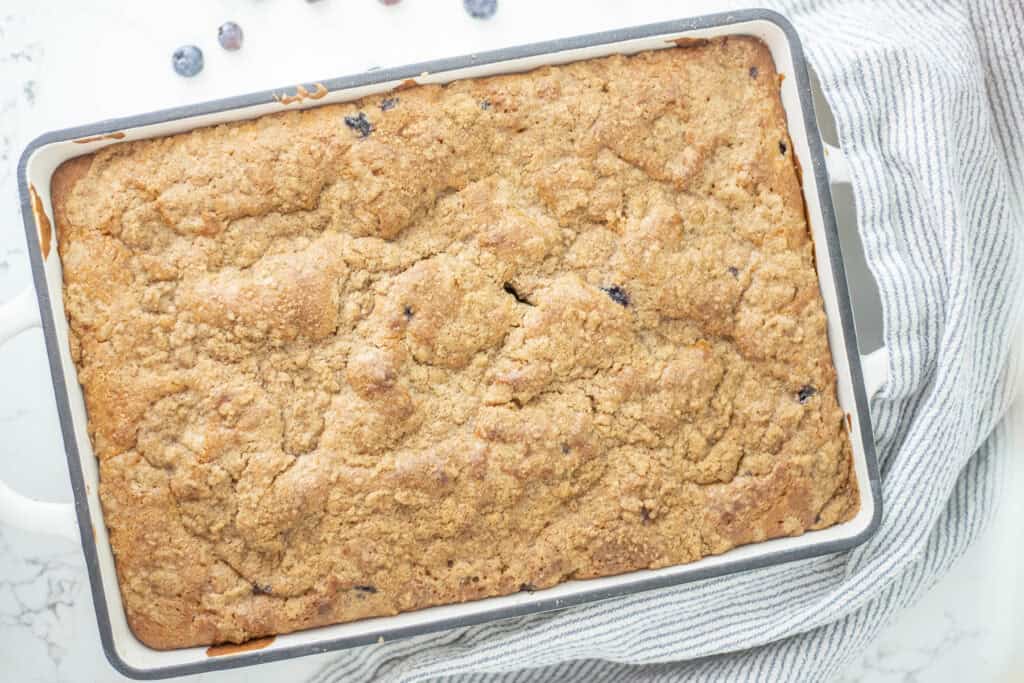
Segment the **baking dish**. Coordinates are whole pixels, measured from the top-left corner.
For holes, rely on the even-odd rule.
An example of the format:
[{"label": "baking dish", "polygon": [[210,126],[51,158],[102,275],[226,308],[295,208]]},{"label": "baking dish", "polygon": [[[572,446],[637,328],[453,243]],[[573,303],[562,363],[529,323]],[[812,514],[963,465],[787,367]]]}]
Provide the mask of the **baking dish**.
[{"label": "baking dish", "polygon": [[[877,468],[867,399],[884,379],[886,360],[883,351],[863,360],[859,354],[829,187],[829,170],[833,181],[843,180],[842,156],[834,149],[826,155],[815,122],[806,67],[795,30],[782,16],[764,10],[750,10],[632,28],[401,67],[159,112],[45,134],[27,146],[18,166],[18,182],[36,294],[25,292],[0,310],[0,341],[26,327],[38,324],[43,329],[74,496],[74,505],[40,503],[21,497],[0,483],[0,517],[37,530],[63,533],[82,543],[104,652],[115,668],[133,678],[157,678],[239,666],[338,649],[583,603],[852,548],[870,535],[880,521],[881,505]],[[847,416],[861,498],[861,510],[853,520],[825,530],[749,545],[686,565],[566,583],[547,589],[307,630],[224,650],[212,657],[204,647],[157,652],[141,644],[128,629],[98,495],[98,470],[86,429],[86,411],[70,353],[62,296],[61,266],[54,247],[49,196],[51,174],[63,161],[120,141],[161,136],[294,108],[341,102],[393,89],[407,82],[434,83],[512,72],[613,54],[667,48],[693,40],[732,34],[754,35],[767,43],[783,79],[781,93],[795,154],[803,173],[801,178],[828,322],[829,339],[838,378],[838,398]]]}]

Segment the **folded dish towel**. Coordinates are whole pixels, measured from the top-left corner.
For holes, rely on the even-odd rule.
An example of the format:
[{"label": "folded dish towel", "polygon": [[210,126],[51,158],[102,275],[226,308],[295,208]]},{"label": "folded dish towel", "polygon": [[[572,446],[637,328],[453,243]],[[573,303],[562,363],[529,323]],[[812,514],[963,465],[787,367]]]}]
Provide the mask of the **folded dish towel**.
[{"label": "folded dish towel", "polygon": [[890,2],[807,0],[774,4],[795,23],[833,109],[852,174],[860,227],[868,263],[878,281],[884,310],[884,337],[890,353],[890,382],[871,404],[883,479],[884,519],[875,536],[854,551],[561,611],[346,652],[322,670],[313,681],[542,680],[573,681],[697,680],[702,681],[820,681],[832,676],[871,640],[893,614],[917,599],[977,537],[997,500],[1005,455],[999,423],[1012,397],[1011,342],[1021,298],[1021,246],[1024,229],[1024,6],[1017,0]]}]

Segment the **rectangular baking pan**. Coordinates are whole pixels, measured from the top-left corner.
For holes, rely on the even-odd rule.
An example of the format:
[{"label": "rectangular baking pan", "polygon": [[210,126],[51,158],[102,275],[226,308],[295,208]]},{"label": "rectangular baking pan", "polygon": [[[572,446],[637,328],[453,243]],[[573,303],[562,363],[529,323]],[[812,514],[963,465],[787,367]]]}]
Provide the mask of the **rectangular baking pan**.
[{"label": "rectangular baking pan", "polygon": [[[816,124],[804,56],[795,29],[784,17],[766,10],[747,10],[606,32],[399,67],[146,114],[48,133],[29,143],[16,170],[36,295],[26,294],[0,309],[0,341],[21,329],[39,324],[43,329],[74,496],[75,527],[71,526],[71,506],[32,502],[0,484],[0,515],[14,515],[40,530],[73,532],[83,547],[102,644],[110,663],[129,678],[151,679],[242,666],[346,648],[600,600],[849,549],[865,540],[877,528],[881,513],[880,491],[868,399],[883,381],[887,365],[884,352],[860,357],[830,192],[828,167],[839,174],[842,158],[830,147],[828,163]],[[98,469],[86,429],[87,414],[69,350],[67,324],[63,308],[61,267],[51,232],[50,179],[63,161],[121,141],[157,137],[281,111],[346,101],[390,90],[408,81],[435,83],[514,72],[618,53],[627,54],[725,35],[752,35],[767,43],[782,79],[781,95],[797,160],[802,171],[802,184],[828,323],[829,340],[838,378],[838,399],[847,417],[860,493],[860,512],[853,520],[831,528],[745,546],[691,564],[566,583],[551,588],[319,628],[278,636],[264,647],[210,657],[203,647],[158,652],[140,643],[128,628],[98,494]]]}]

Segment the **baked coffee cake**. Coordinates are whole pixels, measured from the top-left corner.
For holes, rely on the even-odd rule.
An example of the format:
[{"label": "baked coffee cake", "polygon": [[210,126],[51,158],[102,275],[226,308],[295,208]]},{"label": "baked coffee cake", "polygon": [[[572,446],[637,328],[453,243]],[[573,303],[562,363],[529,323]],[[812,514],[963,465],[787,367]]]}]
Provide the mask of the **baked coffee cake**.
[{"label": "baked coffee cake", "polygon": [[66,163],[55,174],[52,191],[72,352],[87,405],[91,440],[100,465],[101,497],[129,622],[139,639],[157,649],[226,642],[555,585],[560,582],[691,562],[745,544],[834,525],[852,517],[859,505],[802,198],[770,51],[754,38],[731,38],[439,86],[417,86],[348,103],[283,113],[157,139],[121,143]]}]

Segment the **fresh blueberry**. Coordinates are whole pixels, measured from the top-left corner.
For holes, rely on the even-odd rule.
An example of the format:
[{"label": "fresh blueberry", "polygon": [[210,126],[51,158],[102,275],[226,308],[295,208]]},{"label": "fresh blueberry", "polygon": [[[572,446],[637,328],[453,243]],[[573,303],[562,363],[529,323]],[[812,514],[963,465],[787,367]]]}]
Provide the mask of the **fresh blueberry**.
[{"label": "fresh blueberry", "polygon": [[630,305],[630,299],[626,291],[616,284],[609,287],[602,287],[601,289],[608,294],[609,297],[616,303],[625,307]]},{"label": "fresh blueberry", "polygon": [[478,19],[489,19],[496,13],[497,7],[497,0],[463,0],[464,10],[472,17]]},{"label": "fresh blueberry", "polygon": [[222,24],[218,29],[218,40],[222,48],[229,51],[235,51],[241,48],[243,39],[243,33],[241,28],[237,23],[229,21]]},{"label": "fresh blueberry", "polygon": [[360,137],[368,137],[373,130],[373,125],[367,118],[365,112],[359,112],[358,114],[345,116],[344,121],[348,127],[359,133]]},{"label": "fresh blueberry", "polygon": [[817,393],[817,390],[813,387],[809,385],[805,385],[799,390],[798,395],[798,400],[800,404],[805,404],[813,396]]},{"label": "fresh blueberry", "polygon": [[203,68],[204,64],[204,60],[202,52],[199,48],[193,45],[187,45],[176,49],[172,55],[172,64],[175,72],[184,77],[192,77],[198,74]]},{"label": "fresh blueberry", "polygon": [[399,103],[399,98],[395,97],[391,97],[381,100],[380,107],[381,111],[388,111],[394,108]]}]

